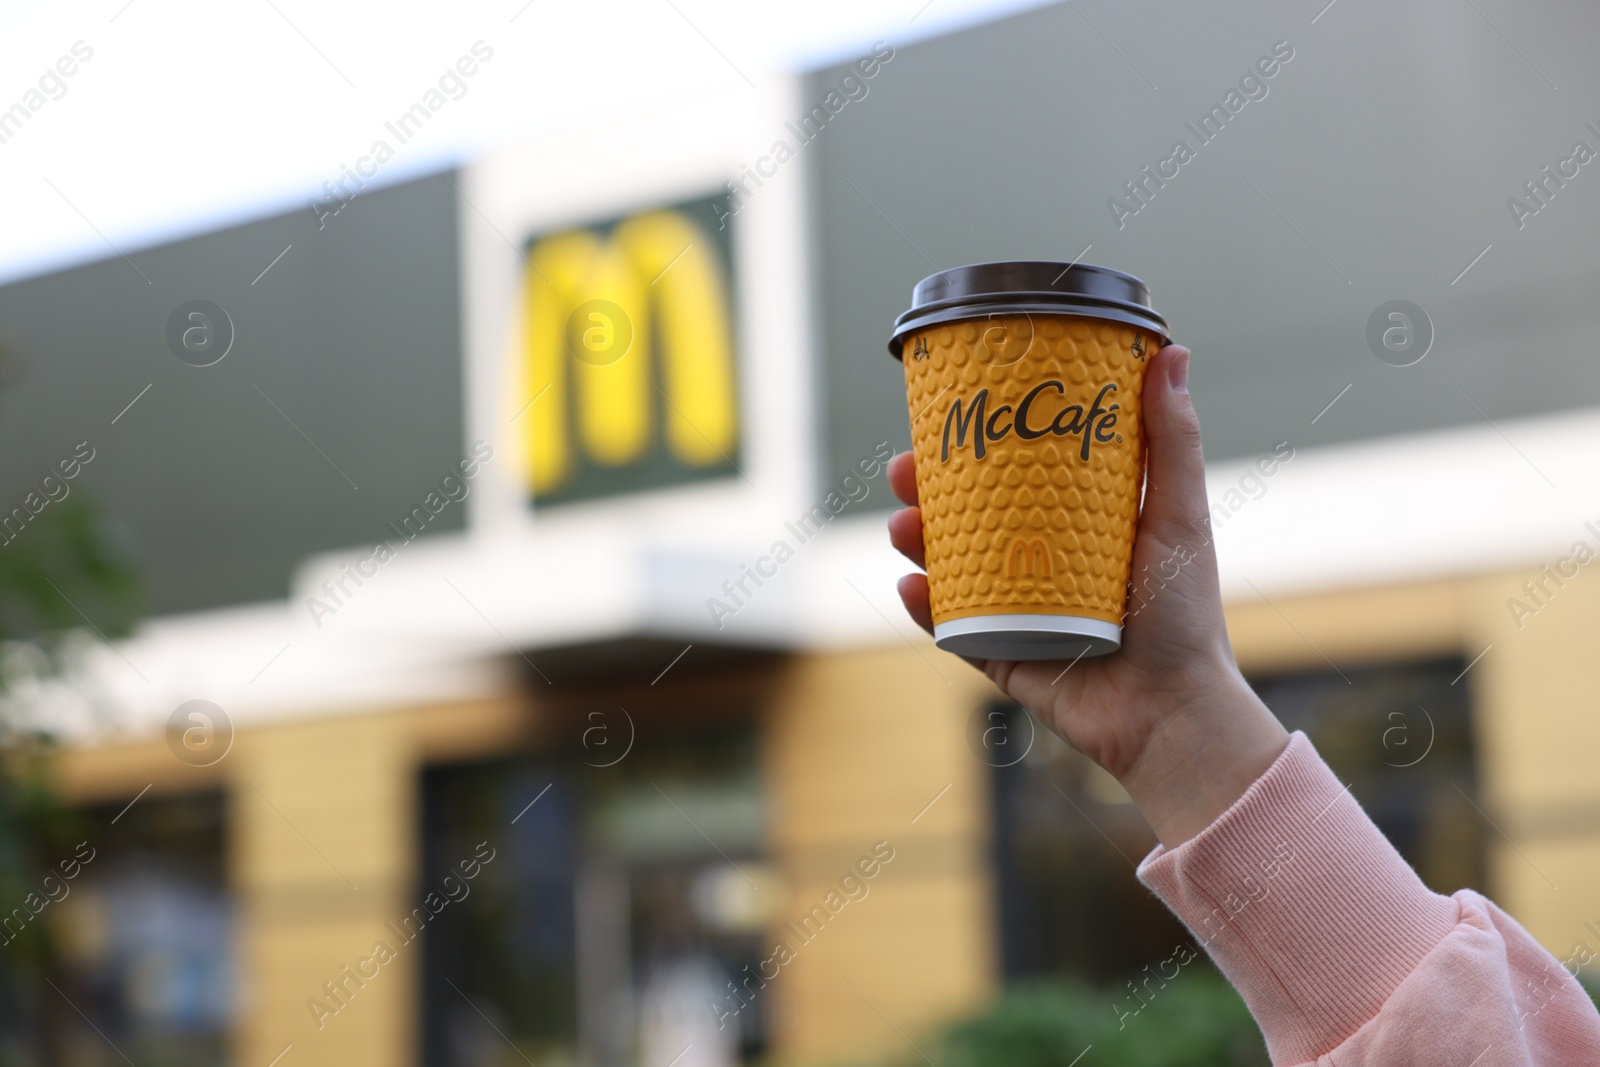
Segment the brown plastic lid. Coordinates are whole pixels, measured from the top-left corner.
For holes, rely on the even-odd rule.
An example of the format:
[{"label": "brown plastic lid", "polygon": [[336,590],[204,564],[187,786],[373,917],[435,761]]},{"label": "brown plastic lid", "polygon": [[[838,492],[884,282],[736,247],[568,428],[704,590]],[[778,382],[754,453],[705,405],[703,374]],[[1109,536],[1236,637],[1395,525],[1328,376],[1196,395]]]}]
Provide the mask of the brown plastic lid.
[{"label": "brown plastic lid", "polygon": [[1164,344],[1171,340],[1166,320],[1151,308],[1149,290],[1139,278],[1114,269],[1087,264],[1046,261],[1013,261],[985,263],[958,267],[926,277],[914,287],[911,308],[898,317],[887,349],[899,360],[905,336],[917,330],[945,322],[999,314],[1067,314],[1098,318],[1139,326],[1157,333]]}]

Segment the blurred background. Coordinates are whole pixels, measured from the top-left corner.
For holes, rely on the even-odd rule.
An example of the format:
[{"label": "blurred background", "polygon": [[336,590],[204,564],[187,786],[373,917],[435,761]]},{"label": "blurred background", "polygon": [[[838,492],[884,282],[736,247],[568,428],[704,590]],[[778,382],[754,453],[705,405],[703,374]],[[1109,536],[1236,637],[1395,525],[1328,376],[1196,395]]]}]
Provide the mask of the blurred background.
[{"label": "blurred background", "polygon": [[1485,890],[1559,957],[1600,948],[1599,571],[1600,275],[1600,11],[1576,2],[1297,0],[1293,3],[715,2],[336,6],[100,1],[0,15],[0,185],[9,204],[0,260],[0,1064],[615,1065],[1077,1063],[1265,1063],[1247,1014],[1201,958],[1157,985],[1194,942],[1133,876],[1154,840],[1116,782],[1052,739],[902,616],[881,461],[909,444],[902,376],[883,346],[916,280],[960,263],[1024,257],[1105,264],[1140,276],[1193,360],[1231,635],[1244,671],[1285,724],[1304,730],[1432,888]]}]

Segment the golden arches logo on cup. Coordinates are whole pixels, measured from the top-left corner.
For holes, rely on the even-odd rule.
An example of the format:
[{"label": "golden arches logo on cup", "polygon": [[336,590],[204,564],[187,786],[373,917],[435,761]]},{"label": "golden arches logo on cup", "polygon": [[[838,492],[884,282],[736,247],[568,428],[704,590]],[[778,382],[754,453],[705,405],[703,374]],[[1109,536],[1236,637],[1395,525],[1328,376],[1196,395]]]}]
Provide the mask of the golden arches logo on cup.
[{"label": "golden arches logo on cup", "polygon": [[514,359],[518,392],[510,398],[522,444],[528,489],[542,503],[599,497],[735,473],[739,439],[729,236],[710,225],[726,195],[674,207],[638,212],[589,227],[545,235],[530,241],[523,278]]},{"label": "golden arches logo on cup", "polygon": [[169,749],[180,761],[195,767],[211,766],[226,756],[231,749],[234,737],[234,729],[230,718],[220,706],[208,700],[194,699],[177,706],[169,716],[166,728],[166,738]]}]

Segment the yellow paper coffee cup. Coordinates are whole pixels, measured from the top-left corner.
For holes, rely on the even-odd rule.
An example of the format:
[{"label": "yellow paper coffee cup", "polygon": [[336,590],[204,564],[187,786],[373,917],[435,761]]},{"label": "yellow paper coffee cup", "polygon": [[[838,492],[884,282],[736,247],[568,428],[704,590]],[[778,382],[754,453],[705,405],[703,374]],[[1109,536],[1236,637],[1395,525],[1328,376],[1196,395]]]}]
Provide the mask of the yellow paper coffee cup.
[{"label": "yellow paper coffee cup", "polygon": [[1142,388],[1147,364],[1169,337],[1165,321],[1150,308],[1148,289],[1136,278],[1105,267],[1033,261],[964,266],[926,278],[914,289],[912,307],[897,320],[889,351],[903,360],[936,643],[950,652],[983,658],[1054,659],[1106,654],[1119,648],[1144,475]]}]

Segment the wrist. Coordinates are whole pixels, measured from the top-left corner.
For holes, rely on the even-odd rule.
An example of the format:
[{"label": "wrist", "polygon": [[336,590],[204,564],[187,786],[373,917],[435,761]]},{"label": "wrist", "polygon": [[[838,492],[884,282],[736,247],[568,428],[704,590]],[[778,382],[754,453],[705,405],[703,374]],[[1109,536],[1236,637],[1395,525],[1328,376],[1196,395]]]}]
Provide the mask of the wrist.
[{"label": "wrist", "polygon": [[1287,746],[1290,736],[1230,663],[1209,673],[1177,706],[1156,713],[1156,721],[1140,753],[1120,780],[1165,847],[1171,850],[1201,832],[1234,803],[1269,768]]}]

